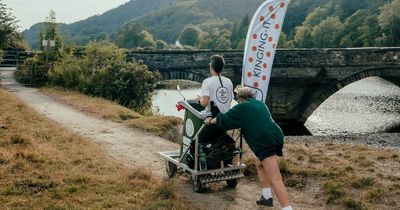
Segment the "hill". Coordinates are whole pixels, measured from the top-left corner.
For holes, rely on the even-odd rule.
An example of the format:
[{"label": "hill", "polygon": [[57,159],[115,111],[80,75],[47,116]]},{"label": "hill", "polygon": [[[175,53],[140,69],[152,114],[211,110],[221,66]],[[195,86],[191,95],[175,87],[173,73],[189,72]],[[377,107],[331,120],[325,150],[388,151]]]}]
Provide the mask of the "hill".
[{"label": "hill", "polygon": [[[114,35],[124,23],[142,15],[151,12],[156,11],[169,6],[177,0],[132,0],[116,8],[110,10],[100,15],[96,15],[88,18],[87,19],[70,24],[60,24],[60,34],[63,35],[65,42],[74,43],[78,45],[86,44],[90,40],[103,39]],[[34,48],[38,48],[39,41],[38,35],[41,29],[42,23],[39,23],[32,26],[30,29],[23,32],[28,43]],[[43,14],[45,17],[47,14]]]},{"label": "hill", "polygon": [[[67,41],[80,45],[84,44],[91,40],[109,39],[113,42],[123,25],[128,24],[134,25],[138,24],[142,26],[153,35],[155,39],[160,39],[172,44],[178,39],[184,29],[190,26],[195,26],[208,35],[205,39],[216,39],[223,36],[228,37],[232,43],[232,48],[241,48],[240,39],[244,39],[248,24],[246,26],[246,16],[251,16],[263,0],[133,0],[101,15],[94,16],[78,22],[66,25],[60,24],[61,31]],[[351,1],[341,0],[292,0],[287,13],[283,30],[286,36],[281,43],[281,47],[350,47],[373,46],[400,46],[400,14],[389,11],[400,7],[400,0],[355,0]],[[37,24],[25,33],[29,44],[35,47],[35,41],[41,24]],[[242,23],[242,27],[237,35],[234,27]],[[215,29],[220,31],[225,29],[231,33],[215,33]],[[210,46],[209,41],[194,47]],[[231,34],[235,36],[236,40],[232,40]]]}]

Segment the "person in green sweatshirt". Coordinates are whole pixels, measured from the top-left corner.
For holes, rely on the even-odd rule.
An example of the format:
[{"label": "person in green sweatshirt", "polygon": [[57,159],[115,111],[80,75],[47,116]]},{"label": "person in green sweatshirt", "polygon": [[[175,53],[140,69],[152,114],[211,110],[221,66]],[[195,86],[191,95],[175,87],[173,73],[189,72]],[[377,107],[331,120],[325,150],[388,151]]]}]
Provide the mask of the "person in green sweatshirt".
[{"label": "person in green sweatshirt", "polygon": [[241,128],[242,132],[247,143],[256,156],[256,164],[257,172],[262,189],[262,194],[260,199],[256,203],[263,206],[273,206],[271,186],[276,194],[279,201],[284,210],[289,210],[293,209],[290,205],[287,190],[283,183],[277,160],[277,156],[283,156],[282,150],[284,143],[284,136],[282,131],[279,126],[275,123],[267,107],[264,103],[253,98],[253,94],[249,88],[240,87],[236,90],[238,104],[224,114],[220,113],[214,118],[207,118],[205,121],[206,124],[215,124],[224,130],[229,130],[239,128]]}]

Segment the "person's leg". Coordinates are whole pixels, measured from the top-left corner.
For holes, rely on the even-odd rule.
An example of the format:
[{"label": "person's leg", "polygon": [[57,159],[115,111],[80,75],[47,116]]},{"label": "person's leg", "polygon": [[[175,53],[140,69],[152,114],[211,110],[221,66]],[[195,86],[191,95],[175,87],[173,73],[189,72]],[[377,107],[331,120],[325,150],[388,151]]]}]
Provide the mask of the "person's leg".
[{"label": "person's leg", "polygon": [[266,158],[261,161],[264,169],[265,169],[265,173],[268,173],[267,177],[271,183],[273,188],[282,207],[286,207],[290,206],[288,194],[286,188],[283,183],[282,177],[280,172],[276,155]]},{"label": "person's leg", "polygon": [[257,174],[258,178],[259,178],[260,186],[262,189],[262,195],[267,199],[273,196],[269,195],[271,194],[271,184],[269,180],[268,175],[266,172],[266,168],[265,170],[262,163],[257,157],[255,161],[255,162]]}]

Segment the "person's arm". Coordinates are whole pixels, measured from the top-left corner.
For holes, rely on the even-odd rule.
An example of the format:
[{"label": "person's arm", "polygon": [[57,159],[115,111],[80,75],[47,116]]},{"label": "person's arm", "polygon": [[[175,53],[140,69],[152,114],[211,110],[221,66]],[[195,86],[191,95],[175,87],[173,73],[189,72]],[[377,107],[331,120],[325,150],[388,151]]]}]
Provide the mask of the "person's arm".
[{"label": "person's arm", "polygon": [[200,105],[204,107],[206,107],[209,103],[210,97],[208,96],[204,95],[202,96],[198,96],[198,99],[197,100]]},{"label": "person's arm", "polygon": [[209,80],[207,79],[203,81],[201,89],[201,96],[198,96],[197,101],[201,106],[205,107],[209,104],[210,98],[210,94],[209,84]]},{"label": "person's arm", "polygon": [[241,110],[243,109],[243,105],[241,104],[239,104],[235,106],[226,113],[225,114],[219,113],[216,118],[212,119],[209,119],[209,123],[212,124],[216,124],[221,128],[225,130],[229,130],[237,128],[240,128],[242,124],[241,119]]}]

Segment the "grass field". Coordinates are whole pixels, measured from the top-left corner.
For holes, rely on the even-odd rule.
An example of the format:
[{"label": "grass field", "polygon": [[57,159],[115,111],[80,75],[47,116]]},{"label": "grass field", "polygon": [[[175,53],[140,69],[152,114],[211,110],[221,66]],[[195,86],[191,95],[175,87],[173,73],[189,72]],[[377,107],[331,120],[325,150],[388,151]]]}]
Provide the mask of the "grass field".
[{"label": "grass field", "polygon": [[46,94],[51,96],[79,110],[92,115],[96,117],[111,120],[115,122],[122,123],[128,126],[140,129],[154,134],[177,143],[180,135],[182,121],[180,118],[168,116],[155,116],[151,114],[147,115],[141,115],[127,108],[110,101],[100,98],[87,96],[77,92],[69,91],[57,88],[44,88],[40,90]]},{"label": "grass field", "polygon": [[[359,145],[324,143],[303,144],[295,143],[290,143],[290,138],[296,137],[288,137],[289,141],[286,145],[284,151],[284,158],[280,158],[279,162],[282,175],[283,175],[285,184],[289,189],[291,195],[303,198],[297,201],[315,206],[324,206],[328,209],[400,209],[400,161],[399,152],[390,150],[380,149],[375,149],[370,147]],[[249,178],[255,178],[256,175],[253,157],[248,156],[245,160],[248,166],[244,174]]]},{"label": "grass field", "polygon": [[166,182],[154,178],[151,173],[142,168],[131,168],[124,166],[107,156],[97,144],[66,131],[39,115],[8,93],[0,88],[0,209],[138,209],[194,209],[181,199],[176,181]]}]

